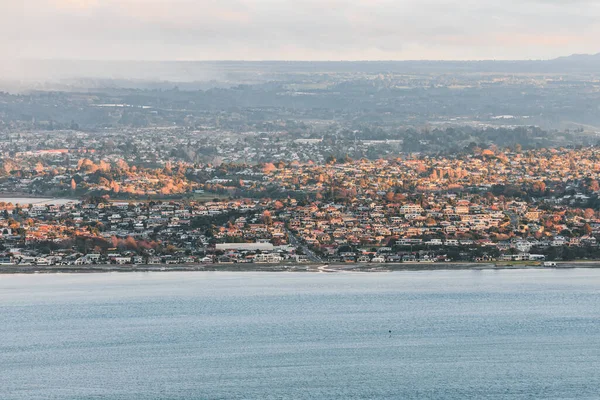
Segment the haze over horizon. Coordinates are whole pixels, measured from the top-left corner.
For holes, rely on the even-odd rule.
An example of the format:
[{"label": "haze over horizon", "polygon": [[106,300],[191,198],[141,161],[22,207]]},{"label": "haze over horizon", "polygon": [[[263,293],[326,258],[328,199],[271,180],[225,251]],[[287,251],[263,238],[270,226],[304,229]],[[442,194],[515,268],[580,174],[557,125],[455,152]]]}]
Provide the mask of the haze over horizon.
[{"label": "haze over horizon", "polygon": [[448,0],[369,0],[301,0],[224,0],[220,1],[164,0],[25,0],[18,2],[0,1],[0,58],[5,62],[25,59],[140,60],[156,61],[179,60],[284,60],[288,61],[387,60],[515,60],[550,59],[575,53],[598,53],[598,48],[600,4],[586,0],[571,1],[551,0],[509,0],[499,4],[491,0],[455,2]]}]

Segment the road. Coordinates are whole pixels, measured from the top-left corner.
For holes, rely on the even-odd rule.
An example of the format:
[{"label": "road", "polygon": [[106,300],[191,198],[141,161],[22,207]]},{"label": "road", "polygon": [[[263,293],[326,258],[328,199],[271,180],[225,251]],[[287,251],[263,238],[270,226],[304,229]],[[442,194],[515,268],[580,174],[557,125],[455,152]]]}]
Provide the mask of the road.
[{"label": "road", "polygon": [[297,248],[300,248],[309,259],[312,262],[316,262],[318,263],[323,261],[313,252],[305,245],[300,243],[300,242],[293,232],[286,228],[286,231],[288,235],[289,239],[291,245]]},{"label": "road", "polygon": [[518,215],[514,212],[510,211],[508,211],[504,214],[508,215],[511,221],[511,225],[515,227],[518,227],[519,223],[519,219]]}]

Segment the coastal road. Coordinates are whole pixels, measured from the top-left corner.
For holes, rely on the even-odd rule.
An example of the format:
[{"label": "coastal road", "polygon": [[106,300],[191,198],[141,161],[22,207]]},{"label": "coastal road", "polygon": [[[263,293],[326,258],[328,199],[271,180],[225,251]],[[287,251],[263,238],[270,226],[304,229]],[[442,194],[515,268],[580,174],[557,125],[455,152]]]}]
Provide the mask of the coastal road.
[{"label": "coastal road", "polygon": [[291,245],[297,248],[300,248],[309,259],[312,262],[316,262],[318,263],[323,261],[313,252],[305,245],[301,244],[297,237],[289,229],[285,228],[286,231],[288,235],[289,239]]}]

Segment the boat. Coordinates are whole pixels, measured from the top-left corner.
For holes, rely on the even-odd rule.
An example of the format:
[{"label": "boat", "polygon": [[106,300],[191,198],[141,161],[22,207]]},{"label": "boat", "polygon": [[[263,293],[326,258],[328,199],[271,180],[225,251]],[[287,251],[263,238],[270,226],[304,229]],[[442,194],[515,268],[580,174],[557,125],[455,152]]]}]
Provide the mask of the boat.
[{"label": "boat", "polygon": [[541,264],[545,267],[556,267],[557,265],[557,263],[552,261],[546,261]]}]

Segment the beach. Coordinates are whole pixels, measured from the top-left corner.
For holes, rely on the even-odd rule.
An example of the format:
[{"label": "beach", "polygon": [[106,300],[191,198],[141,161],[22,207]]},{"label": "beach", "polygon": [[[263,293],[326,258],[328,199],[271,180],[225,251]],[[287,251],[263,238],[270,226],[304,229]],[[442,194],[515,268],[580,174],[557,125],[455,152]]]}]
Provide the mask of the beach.
[{"label": "beach", "polygon": [[43,273],[96,273],[119,272],[174,272],[213,271],[246,272],[327,272],[331,273],[342,272],[390,272],[394,271],[475,270],[553,269],[584,268],[600,268],[600,261],[579,261],[557,262],[555,267],[544,267],[540,263],[524,262],[499,262],[475,263],[461,262],[425,263],[414,262],[398,263],[366,263],[346,264],[304,263],[300,264],[236,263],[148,265],[147,264],[131,265],[102,264],[96,265],[57,265],[47,266],[25,265],[0,265],[0,274]]}]

